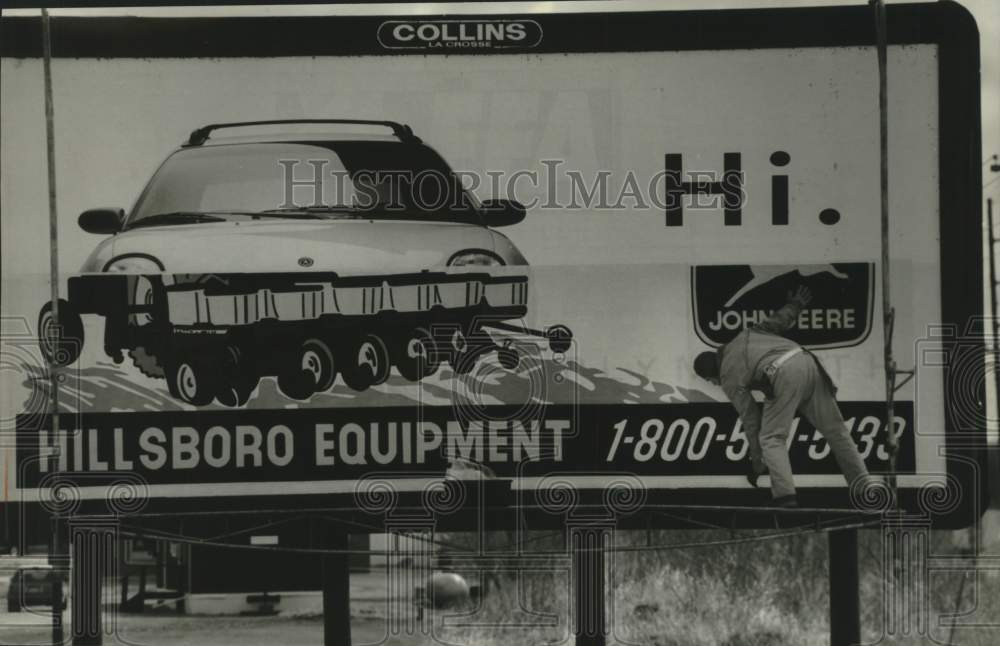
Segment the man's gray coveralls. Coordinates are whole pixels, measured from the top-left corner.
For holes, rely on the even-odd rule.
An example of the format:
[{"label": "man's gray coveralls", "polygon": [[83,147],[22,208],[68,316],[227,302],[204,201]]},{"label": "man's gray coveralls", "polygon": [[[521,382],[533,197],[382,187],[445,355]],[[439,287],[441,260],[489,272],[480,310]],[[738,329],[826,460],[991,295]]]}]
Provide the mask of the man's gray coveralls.
[{"label": "man's gray coveralls", "polygon": [[[734,339],[719,349],[720,385],[739,414],[749,443],[751,460],[756,473],[762,473],[765,465],[769,469],[773,498],[795,495],[795,488],[786,442],[796,411],[800,411],[825,437],[840,468],[849,485],[858,477],[867,477],[868,472],[849,434],[835,399],[836,390],[831,379],[816,359],[797,344],[780,334],[794,325],[802,305],[794,301],[787,304],[768,318],[741,333]],[[763,406],[763,417],[751,394],[751,390],[760,390],[769,395]]]}]

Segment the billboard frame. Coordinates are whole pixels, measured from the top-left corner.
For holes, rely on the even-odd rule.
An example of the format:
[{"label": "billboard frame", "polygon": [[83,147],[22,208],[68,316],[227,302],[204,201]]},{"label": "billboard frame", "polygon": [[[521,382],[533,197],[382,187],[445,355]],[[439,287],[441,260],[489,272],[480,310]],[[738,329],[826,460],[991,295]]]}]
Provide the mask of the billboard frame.
[{"label": "billboard frame", "polygon": [[[942,349],[951,356],[963,351],[985,355],[983,320],[980,105],[978,31],[971,15],[955,2],[887,6],[888,45],[933,44],[938,50],[938,150],[942,328],[951,332],[941,339]],[[529,49],[463,50],[461,54],[482,55],[762,49],[875,46],[875,31],[868,6],[815,8],[527,15],[523,17],[538,24],[544,36]],[[392,16],[312,17],[175,18],[61,17],[52,20],[54,58],[168,58],[373,55],[442,55],[448,50],[388,50],[377,42],[378,27]],[[962,428],[968,416],[956,394],[974,388],[962,398],[982,404],[976,411],[985,424],[985,381],[944,365],[944,449],[947,471],[965,499],[948,508],[928,504],[921,490],[904,489],[900,501],[905,508],[926,510],[936,527],[955,528],[971,525],[988,505],[985,428]],[[715,489],[649,490],[646,512],[622,520],[622,526],[669,527],[738,520],[723,507],[760,504],[760,491]],[[225,498],[149,499],[143,513],[177,515],[198,511],[306,510],[320,507],[352,516],[359,514],[343,496],[254,496]],[[4,18],[0,22],[0,56],[18,58],[41,57],[40,21],[36,18]],[[529,500],[520,507],[493,515],[499,527],[516,525],[523,510],[537,508],[537,501]],[[464,527],[482,514],[473,508],[444,522]],[[602,505],[601,490],[583,491],[581,505]],[[803,491],[803,501],[829,499],[829,489]],[[755,514],[748,514],[748,526],[772,523]],[[419,500],[400,497],[400,508],[419,507]],[[448,20],[482,20],[485,16],[448,15]],[[538,523],[546,524],[546,514],[537,514]],[[676,505],[679,490],[686,505]],[[561,525],[564,519],[554,517],[552,524]]]}]

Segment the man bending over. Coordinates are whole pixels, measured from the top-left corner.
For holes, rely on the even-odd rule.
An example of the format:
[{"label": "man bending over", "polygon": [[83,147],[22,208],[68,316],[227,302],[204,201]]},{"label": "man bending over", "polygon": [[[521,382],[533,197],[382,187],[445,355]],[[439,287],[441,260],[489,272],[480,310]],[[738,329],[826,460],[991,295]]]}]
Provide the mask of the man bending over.
[{"label": "man bending over", "polygon": [[[828,374],[815,356],[781,334],[794,325],[801,310],[811,299],[810,291],[801,285],[783,307],[766,319],[750,327],[715,352],[703,352],[695,358],[694,370],[702,378],[720,386],[738,412],[749,443],[751,463],[747,478],[754,487],[759,476],[769,472],[774,505],[784,507],[797,507],[796,493],[787,448],[787,439],[796,411],[801,412],[825,437],[849,486],[858,478],[868,478],[869,474],[844,422],[835,398],[836,388]],[[762,391],[766,396],[762,414],[751,393],[752,389]]]}]

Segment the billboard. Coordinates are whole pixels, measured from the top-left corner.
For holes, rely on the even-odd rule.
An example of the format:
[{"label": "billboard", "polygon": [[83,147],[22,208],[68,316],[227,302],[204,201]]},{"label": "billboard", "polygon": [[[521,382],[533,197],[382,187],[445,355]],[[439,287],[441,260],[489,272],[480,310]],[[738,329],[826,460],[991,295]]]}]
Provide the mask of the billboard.
[{"label": "billboard", "polygon": [[[43,501],[69,482],[80,507],[97,508],[117,486],[140,498],[142,512],[332,506],[365,510],[374,482],[418,499],[442,482],[504,481],[512,488],[504,507],[537,508],[556,484],[598,498],[617,486],[637,491],[637,507],[765,504],[745,478],[753,443],[725,391],[696,375],[692,362],[775,314],[797,288],[812,294],[785,336],[814,355],[833,381],[846,427],[869,472],[886,473],[876,60],[869,12],[860,8],[431,18],[360,17],[200,19],[59,18],[53,21],[61,304],[56,315],[49,300],[38,21],[22,18],[3,20],[3,308],[6,342],[18,344],[16,369],[3,372],[8,500]],[[896,360],[916,375],[897,392],[893,430],[900,442],[896,471],[904,505],[933,499],[939,525],[965,524],[979,505],[977,448],[984,439],[980,364],[939,358],[982,354],[979,198],[978,54],[974,23],[956,4],[889,7],[891,283]],[[847,507],[853,500],[823,432],[796,414],[786,439],[799,496],[811,506]],[[59,370],[59,426],[48,415],[48,358]],[[47,331],[59,323],[65,338],[53,346]]]}]

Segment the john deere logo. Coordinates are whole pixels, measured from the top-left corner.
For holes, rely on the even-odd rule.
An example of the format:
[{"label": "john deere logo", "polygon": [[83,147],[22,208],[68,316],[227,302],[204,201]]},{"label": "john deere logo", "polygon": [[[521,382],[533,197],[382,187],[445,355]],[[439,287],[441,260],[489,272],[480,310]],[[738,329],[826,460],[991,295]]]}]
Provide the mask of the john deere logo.
[{"label": "john deere logo", "polygon": [[302,257],[298,259],[298,264],[302,267],[309,267],[313,266],[314,262],[313,258],[307,257]]},{"label": "john deere logo", "polygon": [[534,20],[401,20],[387,21],[381,24],[377,33],[378,42],[387,49],[415,49],[470,50],[474,49],[531,48],[538,45],[542,38],[542,27]]},{"label": "john deere logo", "polygon": [[866,339],[871,329],[874,292],[874,265],[867,263],[838,263],[810,265],[757,265],[697,266],[692,268],[692,302],[696,333],[706,343],[714,347],[726,343],[747,327],[764,319],[785,303],[787,293],[802,284],[812,292],[812,301],[800,314],[795,326],[785,335],[803,345],[812,348],[831,348],[857,345]]}]

